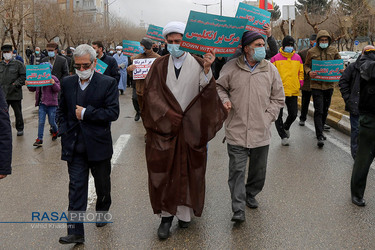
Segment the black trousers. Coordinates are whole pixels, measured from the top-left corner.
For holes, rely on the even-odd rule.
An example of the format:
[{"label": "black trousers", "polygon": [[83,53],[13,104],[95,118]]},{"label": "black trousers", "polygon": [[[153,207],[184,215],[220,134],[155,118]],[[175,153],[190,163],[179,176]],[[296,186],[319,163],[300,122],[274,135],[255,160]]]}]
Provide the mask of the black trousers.
[{"label": "black trousers", "polygon": [[283,117],[283,108],[280,109],[280,112],[278,118],[275,122],[275,125],[278,132],[279,136],[283,139],[287,137],[285,130],[289,130],[291,128],[290,127],[297,117],[298,109],[298,102],[297,104],[298,97],[296,96],[287,96],[289,97],[285,97],[285,103],[287,107],[288,115],[286,120],[284,124],[282,117]]},{"label": "black trousers", "polygon": [[300,117],[299,116],[300,121],[306,121],[307,116],[308,112],[308,108],[309,106],[312,93],[313,92],[309,91],[302,90],[301,106],[301,110]]},{"label": "black trousers", "polygon": [[[107,159],[102,161],[88,161],[85,153],[82,154],[76,153],[71,162],[68,162],[69,184],[69,206],[68,210],[70,215],[74,214],[75,210],[78,213],[86,211],[87,206],[88,192],[89,168],[94,178],[96,193],[97,194],[96,211],[102,214],[109,210],[111,203],[111,183],[110,179],[111,167],[111,159]],[[84,223],[68,223],[68,234],[84,235]]]},{"label": "black trousers", "polygon": [[16,126],[16,130],[19,131],[23,131],[24,129],[24,123],[22,113],[22,109],[21,100],[8,100],[7,99],[8,109],[10,105],[11,106],[14,112],[15,116]]},{"label": "black trousers", "polygon": [[324,124],[325,124],[328,113],[328,110],[331,103],[331,98],[333,93],[333,89],[322,90],[318,89],[312,89],[313,102],[314,106],[314,120],[315,130],[317,138],[323,135]]},{"label": "black trousers", "polygon": [[357,151],[351,179],[351,195],[359,198],[363,198],[366,186],[367,178],[370,166],[374,159],[375,155],[375,115],[369,115],[360,115],[359,123],[358,147]]},{"label": "black trousers", "polygon": [[132,92],[132,100],[133,106],[135,110],[138,113],[136,114],[140,114],[140,109],[138,101],[138,95],[136,93],[136,89],[137,88],[133,87]]}]

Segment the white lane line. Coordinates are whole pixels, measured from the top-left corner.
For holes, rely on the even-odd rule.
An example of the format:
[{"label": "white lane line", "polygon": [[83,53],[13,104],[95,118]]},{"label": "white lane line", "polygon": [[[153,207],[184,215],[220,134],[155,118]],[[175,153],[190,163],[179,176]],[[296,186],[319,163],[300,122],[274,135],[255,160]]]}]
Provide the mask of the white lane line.
[{"label": "white lane line", "polygon": [[[130,134],[124,134],[119,137],[114,146],[114,150],[111,161],[111,169],[113,169],[113,166],[118,163],[117,162],[121,154],[121,153],[127,144],[129,139],[130,139]],[[88,210],[92,206],[96,204],[96,199],[97,199],[94,182],[94,179],[90,171],[89,181],[88,194]]]}]

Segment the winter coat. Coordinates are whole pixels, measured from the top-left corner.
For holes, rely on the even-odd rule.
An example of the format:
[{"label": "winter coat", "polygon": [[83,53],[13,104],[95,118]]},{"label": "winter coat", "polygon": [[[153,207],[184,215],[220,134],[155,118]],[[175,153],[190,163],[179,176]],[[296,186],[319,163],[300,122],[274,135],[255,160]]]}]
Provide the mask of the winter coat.
[{"label": "winter coat", "polygon": [[375,115],[375,54],[371,54],[367,55],[365,54],[361,56],[359,61],[360,71],[360,89],[359,106],[358,106],[360,114],[370,114]]},{"label": "winter coat", "polygon": [[252,73],[244,60],[244,55],[242,55],[235,60],[232,60],[226,63],[223,68],[217,81],[217,89],[220,97],[223,103],[230,101],[232,106],[229,112],[225,125],[227,142],[232,145],[241,146],[247,148],[254,148],[269,145],[271,136],[270,130],[272,122],[276,120],[279,114],[280,110],[284,105],[285,97],[282,82],[279,73],[274,65],[266,60],[262,60],[256,67]]},{"label": "winter coat", "polygon": [[[304,69],[307,75],[311,70],[312,64],[312,60],[320,60],[318,61],[332,60],[341,59],[341,57],[338,52],[337,49],[332,46],[331,45],[331,37],[327,31],[323,30],[322,30],[318,32],[317,37],[317,46],[314,47],[309,50],[308,50],[305,63],[304,65]],[[310,84],[311,89],[319,89],[323,90],[332,89],[334,88],[335,82],[328,82],[312,80],[311,79]],[[328,37],[329,41],[329,45],[328,48],[324,49],[320,48],[319,43],[319,39],[322,37]]]},{"label": "winter coat", "polygon": [[359,101],[360,79],[360,72],[359,61],[361,57],[360,55],[356,61],[356,62],[349,65],[345,70],[339,81],[340,91],[345,103],[345,110],[349,112],[354,115],[359,115],[358,107]]},{"label": "winter coat", "polygon": [[11,125],[9,115],[8,105],[5,99],[3,91],[0,88],[0,175],[7,175],[11,174],[12,150],[12,136]]},{"label": "winter coat", "polygon": [[301,57],[294,51],[291,53],[284,52],[281,47],[278,54],[271,58],[270,62],[274,64],[278,70],[282,80],[284,89],[285,96],[299,96],[299,91],[300,87],[304,85],[304,76],[303,65]]},{"label": "winter coat", "polygon": [[[300,89],[303,91],[311,91],[310,84],[310,76],[307,74],[306,73],[304,69],[304,84],[302,85]],[[309,48],[304,49],[298,52],[302,60],[303,64],[305,63],[308,50],[312,48],[313,47],[309,47]]]},{"label": "winter coat", "polygon": [[56,76],[52,75],[53,80],[54,78],[55,84],[47,86],[39,87],[28,87],[29,91],[34,92],[35,92],[35,106],[39,106],[40,104],[41,103],[47,106],[58,106],[58,94],[60,90],[60,82]]},{"label": "winter coat", "polygon": [[0,83],[2,88],[4,92],[5,98],[7,100],[22,100],[23,95],[22,94],[22,87],[25,83],[26,77],[26,69],[23,63],[15,59],[11,59],[7,65],[4,60],[0,62]]}]

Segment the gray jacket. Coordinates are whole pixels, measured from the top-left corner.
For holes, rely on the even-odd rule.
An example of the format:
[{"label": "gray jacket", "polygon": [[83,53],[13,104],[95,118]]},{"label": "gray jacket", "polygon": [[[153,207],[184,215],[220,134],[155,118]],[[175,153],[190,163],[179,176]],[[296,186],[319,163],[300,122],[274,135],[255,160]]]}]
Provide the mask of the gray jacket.
[{"label": "gray jacket", "polygon": [[225,124],[226,132],[226,138],[229,144],[250,148],[254,148],[269,145],[271,136],[270,130],[272,122],[276,120],[279,114],[280,110],[284,105],[285,96],[282,82],[278,71],[274,65],[266,60],[262,60],[252,73],[249,67],[245,64],[243,54],[235,60],[232,60],[225,64],[217,81],[217,87],[218,93],[223,103],[230,101],[232,106]]}]

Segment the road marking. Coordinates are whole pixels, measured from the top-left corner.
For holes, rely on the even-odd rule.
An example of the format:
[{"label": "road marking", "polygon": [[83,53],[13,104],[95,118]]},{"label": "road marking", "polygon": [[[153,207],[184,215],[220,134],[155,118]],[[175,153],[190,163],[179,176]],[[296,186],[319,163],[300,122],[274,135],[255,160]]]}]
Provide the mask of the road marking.
[{"label": "road marking", "polygon": [[[117,140],[114,146],[114,150],[111,161],[111,169],[113,169],[113,166],[118,163],[117,162],[121,154],[121,153],[127,144],[129,139],[130,139],[130,134],[122,134]],[[91,173],[91,171],[89,177],[88,197],[88,209],[92,207],[92,206],[96,204],[96,199],[97,199],[94,182],[94,179]]]}]

